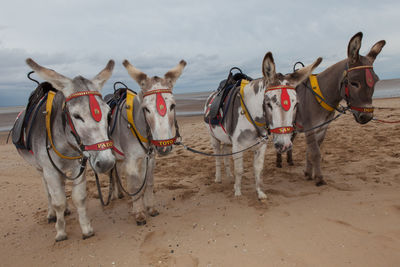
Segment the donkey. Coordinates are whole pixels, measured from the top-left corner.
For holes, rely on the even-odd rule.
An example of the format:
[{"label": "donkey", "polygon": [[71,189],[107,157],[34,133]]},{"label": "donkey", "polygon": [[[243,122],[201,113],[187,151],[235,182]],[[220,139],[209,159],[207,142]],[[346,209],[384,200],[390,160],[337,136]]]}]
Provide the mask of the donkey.
[{"label": "donkey", "polygon": [[[307,130],[327,122],[333,118],[336,108],[341,100],[345,100],[348,108],[352,113],[356,122],[360,124],[368,123],[373,117],[372,96],[374,92],[374,87],[379,78],[375,73],[372,66],[377,56],[381,51],[386,42],[382,40],[374,44],[366,56],[359,55],[363,35],[360,31],[350,39],[347,50],[348,57],[329,67],[314,78],[318,81],[320,92],[320,97],[316,96],[311,87],[318,87],[314,85],[310,86],[310,80],[299,85],[296,89],[299,100],[299,105],[297,115],[296,122],[301,127],[299,130],[307,131],[305,134],[307,146],[306,153],[306,168],[304,174],[308,180],[313,180],[314,173],[316,185],[319,186],[326,184],[324,180],[320,167],[321,157],[320,147],[325,137],[326,132],[328,128],[328,124],[311,131]],[[281,164],[281,155],[277,156],[277,165]]]},{"label": "donkey", "polygon": [[[262,71],[263,77],[258,79],[252,80],[239,91],[232,89],[231,92],[233,99],[228,110],[225,114],[225,119],[218,124],[212,125],[206,122],[211,138],[214,153],[218,154],[222,151],[224,153],[228,153],[227,145],[232,145],[232,153],[238,152],[256,143],[259,137],[265,136],[269,130],[273,135],[273,141],[275,148],[278,152],[282,153],[291,149],[292,145],[290,138],[293,131],[293,123],[296,115],[296,111],[298,103],[295,88],[298,84],[308,77],[313,70],[319,65],[322,59],[318,58],[314,63],[294,73],[284,75],[276,73],[274,60],[271,52],[268,52],[265,56],[262,63]],[[267,197],[260,187],[266,144],[264,141],[254,149],[254,160],[253,164],[255,177],[255,187],[259,199],[264,199]],[[241,196],[241,179],[243,172],[243,153],[238,153],[233,155],[234,163],[235,181],[234,188],[235,196]],[[221,161],[220,157],[216,157],[216,170],[215,183],[221,183]],[[213,92],[206,102],[204,110],[205,114],[205,121],[210,109],[210,104],[213,100],[217,92]],[[232,177],[230,169],[229,158],[225,157],[224,162],[227,176]]]},{"label": "donkey", "polygon": [[86,212],[86,189],[85,166],[88,159],[94,171],[101,173],[108,172],[115,163],[115,158],[111,150],[112,144],[108,136],[108,127],[107,116],[110,110],[107,104],[102,100],[100,91],[106,81],[110,78],[114,65],[114,61],[110,60],[105,68],[91,80],[78,76],[73,79],[68,78],[50,69],[41,66],[29,58],[25,61],[40,77],[49,82],[57,92],[49,92],[47,96],[47,103],[38,107],[38,114],[30,124],[32,125],[29,136],[32,147],[31,151],[24,149],[17,148],[20,155],[37,169],[43,176],[44,187],[48,198],[48,212],[47,216],[48,222],[57,220],[55,226],[57,233],[55,238],[57,242],[67,239],[64,216],[67,206],[65,191],[65,179],[68,173],[73,177],[72,200],[77,209],[80,225],[84,239],[93,236],[94,232]]},{"label": "donkey", "polygon": [[[132,209],[137,225],[142,225],[146,224],[146,212],[153,217],[159,214],[154,202],[153,182],[154,178],[153,175],[155,164],[155,150],[161,155],[166,155],[172,150],[172,146],[179,135],[176,119],[175,108],[175,101],[172,92],[173,87],[180,76],[187,63],[182,59],[178,65],[170,70],[162,78],[155,76],[150,78],[144,73],[130,64],[129,60],[124,60],[123,64],[129,74],[139,85],[141,90],[137,96],[128,91],[126,98],[115,108],[121,110],[121,112],[113,112],[110,125],[115,125],[112,135],[112,139],[114,140],[117,153],[115,153],[117,161],[115,169],[116,174],[120,173],[126,177],[127,181],[128,194],[132,197],[133,203]],[[124,190],[120,186],[114,186],[113,198],[121,196],[120,190]],[[115,179],[119,179],[117,174]]]}]

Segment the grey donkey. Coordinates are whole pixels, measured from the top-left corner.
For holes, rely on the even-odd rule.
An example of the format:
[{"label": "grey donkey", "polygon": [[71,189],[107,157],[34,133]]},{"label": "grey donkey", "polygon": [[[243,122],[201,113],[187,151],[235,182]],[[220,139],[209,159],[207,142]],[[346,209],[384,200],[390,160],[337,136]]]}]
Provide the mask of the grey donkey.
[{"label": "grey donkey", "polygon": [[[64,215],[67,211],[67,203],[65,191],[65,178],[69,176],[75,177],[73,181],[72,196],[73,203],[76,207],[82,232],[84,239],[93,236],[94,232],[86,212],[86,182],[84,164],[88,160],[94,170],[99,173],[107,173],[115,163],[115,158],[111,150],[112,144],[108,136],[108,124],[107,120],[110,109],[102,99],[100,92],[105,82],[110,78],[114,65],[114,61],[110,60],[105,68],[91,80],[78,76],[73,79],[68,78],[52,70],[39,65],[31,59],[27,59],[26,63],[42,78],[47,81],[57,90],[51,102],[41,106],[35,121],[31,122],[32,126],[30,135],[32,146],[32,151],[17,149],[20,155],[42,174],[46,194],[48,198],[48,212],[47,217],[49,221],[56,220],[56,242],[67,239]],[[48,115],[50,124],[46,128],[46,119]],[[49,101],[51,93],[49,93],[47,101]]]}]

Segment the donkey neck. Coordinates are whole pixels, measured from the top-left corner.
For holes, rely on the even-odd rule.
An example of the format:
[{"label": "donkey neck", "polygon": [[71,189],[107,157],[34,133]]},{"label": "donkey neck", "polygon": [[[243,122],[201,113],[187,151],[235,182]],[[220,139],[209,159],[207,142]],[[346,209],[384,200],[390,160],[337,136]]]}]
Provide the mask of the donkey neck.
[{"label": "donkey neck", "polygon": [[253,119],[254,120],[258,122],[263,123],[265,122],[263,105],[265,92],[265,84],[263,79],[259,78],[252,81],[247,85],[244,87],[243,94],[243,100],[247,108],[249,113]]},{"label": "donkey neck", "polygon": [[339,62],[329,67],[325,70],[317,75],[319,85],[323,96],[329,104],[334,105],[332,106],[337,106],[342,99],[340,92],[341,81],[342,81],[344,71],[346,70],[347,63],[347,59]]},{"label": "donkey neck", "polygon": [[139,96],[135,97],[133,105],[133,113],[134,111],[133,117],[136,128],[139,132],[140,135],[146,138],[147,138],[147,125],[145,119],[143,110],[141,108],[141,103],[139,99]]},{"label": "donkey neck", "polygon": [[67,115],[64,112],[63,107],[65,104],[65,99],[64,95],[60,92],[58,92],[55,97],[53,103],[52,109],[52,113],[51,128],[53,141],[60,152],[71,150],[71,146],[79,150],[79,143],[78,145],[74,136],[73,136],[71,127],[68,122],[68,120],[65,116]]}]

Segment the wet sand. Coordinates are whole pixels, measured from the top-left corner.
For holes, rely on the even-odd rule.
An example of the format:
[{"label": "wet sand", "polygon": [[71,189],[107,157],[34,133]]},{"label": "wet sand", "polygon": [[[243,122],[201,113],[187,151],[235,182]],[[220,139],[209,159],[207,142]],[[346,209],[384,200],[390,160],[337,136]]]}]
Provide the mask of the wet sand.
[{"label": "wet sand", "polygon": [[[357,124],[351,116],[344,116],[330,125],[322,150],[322,170],[329,185],[316,188],[313,183],[305,180],[303,173],[305,162],[305,142],[303,134],[298,135],[294,145],[294,166],[275,167],[275,154],[271,144],[267,150],[263,176],[263,189],[268,193],[268,200],[262,202],[257,199],[252,168],[252,152],[244,153],[244,171],[241,197],[233,197],[233,179],[224,176],[221,184],[214,184],[215,166],[214,159],[193,154],[177,146],[169,156],[157,158],[155,180],[156,201],[160,216],[148,218],[146,226],[137,226],[130,212],[131,202],[127,197],[113,202],[110,207],[102,208],[97,197],[94,178],[90,170],[88,177],[88,213],[96,233],[94,237],[82,241],[76,210],[70,198],[71,186],[68,181],[66,188],[72,213],[67,219],[68,240],[58,243],[54,242],[55,231],[54,224],[48,224],[46,218],[47,201],[39,173],[22,159],[11,144],[6,145],[4,132],[0,139],[0,183],[1,217],[0,262],[3,266],[224,266],[398,266],[400,262],[400,124],[384,124],[373,122],[363,125]],[[212,152],[205,126],[200,116],[178,118],[180,130],[186,144],[206,152]],[[375,116],[381,119],[400,120],[400,98],[374,100]],[[107,177],[101,176],[105,194],[108,186]]]}]

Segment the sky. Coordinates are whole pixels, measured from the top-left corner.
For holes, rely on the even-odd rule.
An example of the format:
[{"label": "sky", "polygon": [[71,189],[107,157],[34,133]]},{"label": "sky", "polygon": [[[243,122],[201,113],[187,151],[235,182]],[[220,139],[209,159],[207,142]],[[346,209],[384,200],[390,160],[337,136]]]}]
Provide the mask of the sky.
[{"label": "sky", "polygon": [[25,74],[31,70],[25,63],[26,58],[31,57],[38,63],[71,78],[80,75],[91,79],[105,66],[109,59],[114,59],[116,63],[113,74],[103,89],[103,94],[110,93],[114,82],[121,81],[136,91],[140,88],[130,77],[121,63],[126,58],[135,66],[150,76],[162,76],[184,58],[188,64],[174,89],[175,93],[207,91],[215,90],[222,79],[226,78],[230,67],[237,66],[254,78],[261,77],[261,65],[264,55],[270,50],[273,54],[278,72],[290,73],[296,60],[310,65],[317,57],[323,57],[323,61],[315,72],[319,72],[338,61],[347,58],[347,46],[351,37],[360,31],[364,34],[360,54],[365,55],[376,42],[383,39],[387,42],[374,64],[375,71],[381,79],[400,78],[400,1],[341,1],[290,1],[248,0],[244,1],[206,0],[197,1],[183,0],[146,1],[126,0],[59,0],[43,1],[1,0],[0,19],[0,106],[25,105],[30,92],[35,89],[35,84],[28,80]]}]

